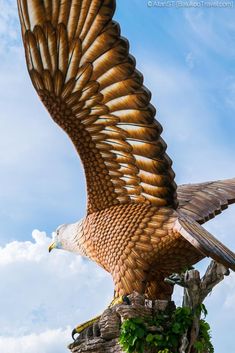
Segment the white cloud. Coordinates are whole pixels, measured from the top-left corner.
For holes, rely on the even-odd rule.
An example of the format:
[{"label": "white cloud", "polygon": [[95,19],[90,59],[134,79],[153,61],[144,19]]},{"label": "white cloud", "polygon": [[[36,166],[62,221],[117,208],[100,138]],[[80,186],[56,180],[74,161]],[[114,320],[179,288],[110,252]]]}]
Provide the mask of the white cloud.
[{"label": "white cloud", "polygon": [[71,330],[69,327],[65,330],[58,329],[56,330],[48,330],[39,334],[32,334],[19,337],[0,337],[0,351],[6,353],[43,353],[64,353],[68,352],[67,346],[70,341],[68,340]]},{"label": "white cloud", "polygon": [[[49,239],[44,232],[34,230],[33,235],[34,241],[18,242],[12,242],[0,248],[0,291],[1,295],[0,308],[0,330],[1,334],[0,347],[6,342],[12,341],[12,345],[29,341],[29,347],[39,340],[51,347],[59,333],[58,329],[62,330],[60,342],[70,330],[65,327],[74,327],[78,324],[102,312],[112,299],[113,287],[110,276],[96,265],[87,260],[73,254],[55,250],[49,255],[48,250]],[[70,342],[70,332],[66,339]],[[22,347],[22,352],[26,353],[28,348],[24,351]]]}]

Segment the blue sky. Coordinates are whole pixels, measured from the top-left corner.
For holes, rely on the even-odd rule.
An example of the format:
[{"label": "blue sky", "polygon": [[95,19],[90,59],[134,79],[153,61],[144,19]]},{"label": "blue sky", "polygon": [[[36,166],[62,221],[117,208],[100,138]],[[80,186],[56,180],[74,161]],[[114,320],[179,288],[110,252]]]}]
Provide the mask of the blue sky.
[{"label": "blue sky", "polygon": [[[48,254],[47,247],[51,233],[59,224],[72,222],[82,217],[85,212],[86,199],[84,179],[80,163],[72,145],[65,134],[53,123],[32,88],[25,66],[15,0],[0,0],[0,205],[0,312],[0,352],[13,353],[20,346],[19,353],[37,353],[40,344],[45,353],[66,352],[65,344],[69,341],[70,329],[80,321],[90,318],[105,307],[111,298],[113,288],[109,276],[93,264],[73,255],[60,252]],[[168,153],[174,161],[177,183],[195,182],[227,178],[235,176],[234,152],[235,148],[235,19],[235,8],[226,9],[216,8],[170,8],[148,7],[147,1],[137,0],[128,1],[118,0],[115,18],[121,25],[123,35],[129,39],[131,53],[136,57],[138,69],[144,74],[145,84],[152,92],[152,101],[157,108],[157,117],[164,127],[164,137],[168,145]],[[218,287],[207,301],[210,314],[209,319],[212,327],[216,353],[225,353],[234,351],[232,338],[235,292],[235,276],[230,276]],[[234,250],[235,206],[207,225],[209,230]]]}]

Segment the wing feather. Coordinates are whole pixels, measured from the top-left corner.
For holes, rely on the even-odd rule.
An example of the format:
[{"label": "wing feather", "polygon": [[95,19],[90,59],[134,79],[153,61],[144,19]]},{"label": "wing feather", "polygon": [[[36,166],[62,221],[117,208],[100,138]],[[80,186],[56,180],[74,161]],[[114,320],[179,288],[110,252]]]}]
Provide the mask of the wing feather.
[{"label": "wing feather", "polygon": [[44,70],[49,70],[50,72],[52,71],[52,67],[51,58],[47,41],[45,33],[40,26],[35,26],[34,31],[33,31],[35,36],[38,47],[41,54],[40,56],[41,56],[42,63]]},{"label": "wing feather", "polygon": [[54,82],[55,94],[58,98],[59,97],[62,91],[63,87],[64,79],[62,74],[61,71],[57,70],[56,69],[54,76]]},{"label": "wing feather", "polygon": [[52,13],[51,22],[54,28],[57,26],[58,22],[59,13],[60,11],[61,1],[50,1],[52,5]]},{"label": "wing feather", "polygon": [[60,1],[60,4],[58,16],[58,23],[64,24],[67,25],[69,17],[71,5],[72,0],[68,0],[64,1]]},{"label": "wing feather", "polygon": [[46,16],[47,21],[51,21],[52,17],[52,11],[53,5],[51,1],[49,0],[44,0],[44,5]]},{"label": "wing feather", "polygon": [[55,30],[53,28],[52,24],[49,22],[48,22],[43,25],[44,33],[45,31],[45,36],[47,43],[46,43],[48,48],[50,60],[51,62],[51,73],[54,78],[54,76],[58,66],[57,63],[57,38]]},{"label": "wing feather", "polygon": [[155,206],[167,206],[176,207],[177,203],[172,163],[166,152],[166,144],[160,136],[163,127],[154,119],[156,109],[150,104],[151,94],[143,85],[143,76],[135,69],[135,60],[129,53],[129,42],[121,37],[119,24],[111,20],[116,6],[114,0],[18,0],[18,5],[28,68],[34,87],[54,120],[67,132],[81,157],[86,175],[88,194],[88,212],[91,213],[117,204],[132,202],[153,204]]},{"label": "wing feather", "polygon": [[231,204],[235,203],[235,178],[229,179],[220,181],[216,181],[197,184],[193,184],[183,185],[179,186],[177,190],[179,203],[179,208],[182,213],[189,216],[195,220],[202,224],[212,218],[219,214]]},{"label": "wing feather", "polygon": [[67,34],[67,30],[63,23],[59,23],[57,27],[57,56],[58,68],[62,73],[65,77],[65,74],[67,70],[68,65],[69,49],[68,39]]}]

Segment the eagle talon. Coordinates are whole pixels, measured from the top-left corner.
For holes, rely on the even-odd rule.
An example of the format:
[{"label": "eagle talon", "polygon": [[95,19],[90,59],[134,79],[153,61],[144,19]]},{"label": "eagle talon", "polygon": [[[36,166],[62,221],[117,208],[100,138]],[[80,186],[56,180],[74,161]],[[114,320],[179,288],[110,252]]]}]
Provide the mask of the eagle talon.
[{"label": "eagle talon", "polygon": [[76,340],[75,335],[78,334],[80,333],[78,333],[76,328],[74,328],[71,335],[72,335],[72,339],[75,341]]},{"label": "eagle talon", "polygon": [[171,275],[170,276],[165,278],[164,281],[164,282],[169,284],[173,286],[176,285],[178,285],[184,288],[187,288],[187,285],[185,284],[181,275],[175,273]]},{"label": "eagle talon", "polygon": [[122,295],[122,296],[115,298],[114,298],[108,307],[111,308],[116,305],[120,304],[124,304],[122,303],[129,305],[131,304],[130,300],[127,295]]},{"label": "eagle talon", "polygon": [[101,316],[99,315],[92,319],[79,325],[75,328],[73,329],[72,333],[72,337],[74,341],[77,340],[73,337],[77,334],[80,335],[84,330],[90,327],[99,320]]},{"label": "eagle talon", "polygon": [[131,305],[131,302],[127,295],[123,295],[122,297],[123,303],[128,304],[126,305]]}]

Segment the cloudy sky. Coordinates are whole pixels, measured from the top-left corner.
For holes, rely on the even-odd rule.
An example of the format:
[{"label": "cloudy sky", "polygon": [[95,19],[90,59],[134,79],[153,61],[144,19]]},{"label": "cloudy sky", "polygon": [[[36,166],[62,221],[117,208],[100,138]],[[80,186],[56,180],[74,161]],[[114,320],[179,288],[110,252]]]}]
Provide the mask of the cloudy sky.
[{"label": "cloudy sky", "polygon": [[[0,353],[65,353],[71,330],[77,324],[102,311],[111,299],[113,288],[109,275],[90,262],[74,255],[58,251],[49,255],[47,249],[52,231],[60,224],[75,221],[84,216],[86,199],[82,169],[73,147],[63,132],[51,121],[32,88],[25,66],[15,0],[0,0],[0,206]],[[139,0],[118,0],[115,18],[121,23],[122,34],[130,40],[131,52],[137,58],[137,67],[145,75],[145,84],[153,92],[153,102],[157,108],[158,118],[164,127],[164,137],[168,144],[168,153],[173,159],[178,183],[194,182],[235,177],[235,117],[235,6],[231,8],[161,8],[153,6],[154,2]],[[212,327],[215,353],[225,353],[234,351],[233,339],[235,308],[235,276],[230,275],[207,300],[209,315],[208,319]],[[235,206],[207,225],[209,230],[235,251]],[[204,262],[199,268],[206,267]]]}]

